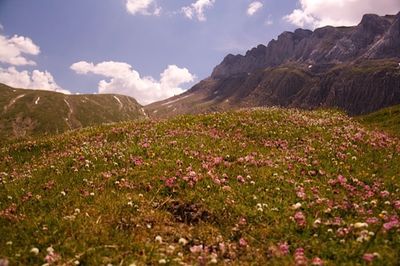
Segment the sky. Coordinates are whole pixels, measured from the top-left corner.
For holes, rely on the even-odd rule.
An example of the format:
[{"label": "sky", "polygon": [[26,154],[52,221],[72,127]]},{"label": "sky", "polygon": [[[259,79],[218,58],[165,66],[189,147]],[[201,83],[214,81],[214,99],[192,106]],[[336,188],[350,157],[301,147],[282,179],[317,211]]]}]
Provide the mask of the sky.
[{"label": "sky", "polygon": [[400,10],[400,0],[394,0],[231,0],[67,0],[0,0],[0,82],[15,87],[56,91],[64,93],[116,93],[134,97],[142,104],[146,104],[180,94],[201,80],[209,76],[216,65],[228,54],[243,54],[249,49],[260,44],[266,44],[284,31],[292,31],[299,27],[311,29],[328,25],[339,26],[356,25],[365,13],[388,14],[397,14]]}]

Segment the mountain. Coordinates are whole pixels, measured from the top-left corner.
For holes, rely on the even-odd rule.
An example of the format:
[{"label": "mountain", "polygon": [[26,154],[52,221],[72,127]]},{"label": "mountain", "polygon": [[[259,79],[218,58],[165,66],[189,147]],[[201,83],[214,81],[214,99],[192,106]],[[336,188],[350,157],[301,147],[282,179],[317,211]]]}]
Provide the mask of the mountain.
[{"label": "mountain", "polygon": [[314,31],[299,29],[293,32],[285,32],[266,46],[260,45],[250,50],[244,55],[228,55],[213,71],[210,77],[202,81],[183,94],[163,101],[152,104],[146,107],[151,116],[164,117],[178,114],[216,111],[242,107],[267,106],[299,107],[309,109],[320,107],[335,107],[340,108],[353,115],[369,113],[384,107],[400,103],[400,12],[396,15],[381,16],[370,14],[364,15],[359,25],[352,27],[323,27]]},{"label": "mountain", "polygon": [[366,265],[365,260],[375,260],[369,265],[398,265],[400,254],[400,203],[399,199],[400,179],[400,139],[367,129],[341,112],[329,110],[306,111],[293,109],[258,108],[233,112],[199,115],[187,115],[160,121],[149,120],[106,125],[0,146],[0,263],[6,261],[11,265],[43,265],[46,261],[51,265],[329,265]]},{"label": "mountain", "polygon": [[137,103],[135,99],[125,96],[115,95],[67,95],[59,93],[46,91],[18,89],[12,88],[0,83],[0,139],[8,139],[63,132],[67,130],[85,127],[105,123],[109,123],[147,117],[146,116],[141,106]]}]

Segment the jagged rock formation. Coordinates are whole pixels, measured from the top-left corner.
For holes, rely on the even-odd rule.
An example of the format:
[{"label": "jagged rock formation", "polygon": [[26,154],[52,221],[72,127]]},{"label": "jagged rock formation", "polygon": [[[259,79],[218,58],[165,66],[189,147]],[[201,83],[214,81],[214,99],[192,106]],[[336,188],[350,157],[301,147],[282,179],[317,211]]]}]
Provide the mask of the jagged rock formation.
[{"label": "jagged rock formation", "polygon": [[352,27],[323,27],[314,31],[299,29],[293,32],[285,32],[266,46],[260,45],[250,50],[244,55],[228,55],[213,71],[210,77],[202,81],[184,94],[146,107],[153,116],[168,116],[176,114],[206,112],[233,108],[275,105],[289,107],[313,108],[320,107],[339,107],[351,114],[361,114],[371,112],[384,107],[400,103],[400,13],[393,15],[381,16],[370,14],[365,15],[359,25]]}]

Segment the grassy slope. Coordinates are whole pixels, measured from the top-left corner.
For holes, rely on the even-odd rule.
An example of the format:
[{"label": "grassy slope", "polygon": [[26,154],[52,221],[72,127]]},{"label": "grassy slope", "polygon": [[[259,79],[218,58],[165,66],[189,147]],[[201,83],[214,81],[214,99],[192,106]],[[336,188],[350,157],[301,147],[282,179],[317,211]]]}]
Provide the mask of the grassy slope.
[{"label": "grassy slope", "polygon": [[[103,123],[115,122],[129,120],[144,117],[140,106],[134,99],[124,96],[117,96],[123,105],[122,109],[119,102],[114,97],[114,95],[67,95],[45,91],[14,89],[5,85],[0,84],[0,139],[15,137],[22,137],[64,132],[66,130],[95,125]],[[71,106],[72,113],[67,103]],[[24,96],[18,99],[17,96]],[[37,104],[34,103],[38,100]]]},{"label": "grassy slope", "polygon": [[380,110],[376,112],[363,116],[359,117],[359,121],[373,128],[385,130],[397,136],[400,136],[400,105],[396,105],[398,106],[394,106]]},{"label": "grassy slope", "polygon": [[[194,116],[184,116],[164,121],[131,122],[86,129],[4,147],[0,153],[0,258],[6,258],[14,265],[39,265],[45,262],[48,247],[55,249],[52,255],[60,265],[71,265],[76,259],[83,265],[107,265],[154,264],[166,262],[170,264],[224,262],[239,265],[253,264],[290,265],[303,259],[299,254],[302,247],[309,262],[319,256],[327,265],[362,265],[364,253],[377,253],[374,262],[378,265],[395,265],[400,259],[400,239],[398,219],[400,204],[400,141],[383,134],[366,130],[352,119],[336,111],[305,111],[269,109]],[[287,254],[279,248],[284,242],[290,246]],[[40,250],[38,255],[29,252],[34,246]],[[368,227],[360,228],[357,223],[369,223]],[[297,203],[302,203],[296,211],[291,206]]]}]

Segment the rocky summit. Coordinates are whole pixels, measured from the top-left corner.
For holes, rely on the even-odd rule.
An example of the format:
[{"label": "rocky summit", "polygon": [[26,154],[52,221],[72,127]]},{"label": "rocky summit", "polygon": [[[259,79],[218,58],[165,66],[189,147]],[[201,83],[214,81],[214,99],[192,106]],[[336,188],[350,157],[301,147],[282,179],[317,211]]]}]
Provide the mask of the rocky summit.
[{"label": "rocky summit", "polygon": [[216,111],[244,107],[267,106],[299,107],[309,109],[324,107],[340,108],[353,115],[369,113],[382,108],[400,103],[400,12],[396,15],[381,16],[370,14],[364,15],[360,23],[353,27],[335,27],[329,26],[317,29],[315,31],[298,29],[293,32],[285,32],[266,46],[260,45],[250,50],[244,55],[228,55],[213,71],[210,77],[200,82],[184,94],[148,106],[149,113],[154,116],[162,117],[185,113],[194,113]]}]

